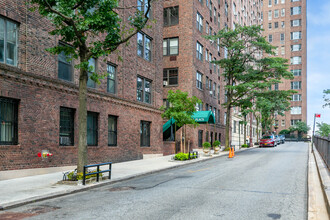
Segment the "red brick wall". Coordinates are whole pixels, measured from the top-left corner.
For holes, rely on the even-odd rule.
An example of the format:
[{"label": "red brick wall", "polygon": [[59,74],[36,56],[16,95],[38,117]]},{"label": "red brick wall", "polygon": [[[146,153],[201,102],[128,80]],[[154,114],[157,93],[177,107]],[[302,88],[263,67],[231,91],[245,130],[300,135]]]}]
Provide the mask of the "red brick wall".
[{"label": "red brick wall", "polygon": [[[47,20],[36,13],[28,12],[24,1],[0,0],[0,15],[19,23],[19,34],[18,67],[13,67],[0,63],[0,96],[5,97],[19,99],[18,128],[18,145],[8,146],[0,146],[0,170],[69,165],[74,165],[77,160],[78,128],[78,86],[79,72],[75,70],[73,83],[58,79],[57,74],[57,58],[44,50],[58,44],[58,38],[47,35],[51,27]],[[137,56],[137,41],[135,35],[131,40],[129,46],[121,46],[117,52],[104,59],[117,65],[117,94],[110,94],[106,92],[106,80],[101,80],[101,84],[95,89],[89,89],[88,103],[87,110],[99,113],[98,146],[88,148],[89,163],[105,162],[110,161],[114,162],[141,159],[143,154],[158,153],[163,153],[162,130],[162,121],[159,109],[162,103],[162,57],[160,45],[162,44],[162,3],[156,2],[153,6],[152,17],[158,21],[152,24],[152,28],[144,30],[152,39],[152,61],[148,62]],[[59,146],[59,115],[61,106],[76,109],[75,120],[75,146]],[[136,82],[138,74],[152,80],[152,104],[138,103],[136,95]],[[108,147],[108,114],[118,116],[118,147]],[[151,121],[151,147],[140,147],[140,120]],[[42,149],[47,149],[54,154],[52,160],[44,162],[36,156]],[[97,69],[102,72],[106,72],[106,64],[101,57],[97,63]],[[118,54],[122,57],[123,61],[118,61]],[[130,14],[126,13],[126,17]]]}]

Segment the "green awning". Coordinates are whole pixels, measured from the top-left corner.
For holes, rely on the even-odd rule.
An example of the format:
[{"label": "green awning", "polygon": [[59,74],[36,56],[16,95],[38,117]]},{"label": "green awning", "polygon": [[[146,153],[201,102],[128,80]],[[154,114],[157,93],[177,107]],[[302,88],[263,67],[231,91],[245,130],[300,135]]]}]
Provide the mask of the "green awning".
[{"label": "green awning", "polygon": [[207,124],[205,123],[211,124],[215,124],[215,117],[212,111],[199,111],[195,112],[192,116],[193,120],[194,118],[196,122],[200,124]]}]

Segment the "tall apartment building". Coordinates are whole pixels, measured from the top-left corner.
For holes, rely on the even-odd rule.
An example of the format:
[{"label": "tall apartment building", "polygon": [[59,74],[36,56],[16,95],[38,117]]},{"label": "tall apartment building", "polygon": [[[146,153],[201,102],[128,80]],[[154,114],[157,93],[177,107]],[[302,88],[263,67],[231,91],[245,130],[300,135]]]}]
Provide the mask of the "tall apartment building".
[{"label": "tall apartment building", "polygon": [[[48,34],[52,27],[50,23],[46,18],[42,18],[37,12],[30,12],[26,1],[0,0],[0,159],[0,170],[53,166],[74,165],[77,160],[78,132],[78,89],[79,71],[73,68],[77,61],[68,61],[63,53],[57,56],[49,54],[45,49],[62,43],[59,38]],[[150,28],[139,33],[130,40],[130,45],[126,47],[122,46],[117,52],[107,57],[90,60],[90,65],[99,71],[108,75],[98,86],[90,80],[88,82],[87,115],[87,138],[89,163],[95,163],[111,161],[115,162],[142,158],[143,154],[163,153],[162,130],[162,121],[159,109],[162,104],[162,61],[161,46],[163,38],[162,15],[163,7],[159,0],[152,5],[151,18],[159,21]],[[43,161],[36,155],[43,150],[49,150],[54,156],[47,161]],[[126,6],[137,5],[137,0],[125,1]],[[129,13],[125,13],[124,21],[128,18]],[[118,60],[118,55],[122,56],[122,61]]]},{"label": "tall apartment building", "polygon": [[291,89],[297,91],[297,93],[293,95],[291,103],[291,111],[286,112],[285,116],[277,116],[276,123],[279,131],[286,129],[293,125],[298,121],[302,121],[307,122],[307,51],[306,10],[306,0],[263,0],[263,22],[264,34],[271,44],[277,47],[276,52],[276,56],[282,57],[289,60],[290,70],[294,76],[294,80],[283,80],[282,84],[274,85],[272,89],[287,90]]},{"label": "tall apartment building", "polygon": [[172,0],[164,1],[164,16],[163,67],[164,105],[168,104],[166,98],[169,90],[174,90],[179,89],[202,100],[202,104],[197,107],[197,111],[208,110],[212,111],[215,116],[216,121],[216,125],[201,125],[197,128],[193,129],[190,128],[188,138],[192,148],[202,147],[202,143],[206,141],[212,142],[219,139],[224,145],[225,123],[226,112],[222,105],[225,101],[224,81],[221,69],[217,66],[210,63],[209,61],[218,60],[226,56],[224,49],[219,47],[217,42],[213,42],[204,38],[203,35],[213,35],[223,28],[234,28],[236,24],[245,25],[258,24],[258,19],[260,15],[260,1],[234,0],[194,0],[188,1]]}]

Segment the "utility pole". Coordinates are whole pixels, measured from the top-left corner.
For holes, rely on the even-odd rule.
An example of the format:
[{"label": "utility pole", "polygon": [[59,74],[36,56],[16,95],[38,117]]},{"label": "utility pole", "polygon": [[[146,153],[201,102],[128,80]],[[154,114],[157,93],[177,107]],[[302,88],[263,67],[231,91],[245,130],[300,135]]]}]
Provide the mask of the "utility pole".
[{"label": "utility pole", "polygon": [[312,154],[313,152],[313,146],[314,138],[315,128],[315,124],[316,118],[320,118],[321,116],[321,114],[314,114],[313,130],[312,135],[312,142],[311,140],[312,146]]}]

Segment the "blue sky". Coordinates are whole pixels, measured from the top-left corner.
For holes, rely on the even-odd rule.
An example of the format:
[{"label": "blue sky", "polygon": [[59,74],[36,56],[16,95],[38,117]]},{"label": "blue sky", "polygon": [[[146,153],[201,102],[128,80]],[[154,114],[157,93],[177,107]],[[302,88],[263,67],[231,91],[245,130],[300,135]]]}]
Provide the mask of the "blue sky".
[{"label": "blue sky", "polygon": [[324,122],[330,124],[330,108],[321,108],[324,103],[323,94],[323,90],[330,89],[330,0],[307,0],[307,94],[308,98],[307,111],[307,122],[312,129],[314,113],[321,113],[321,118],[316,120],[319,122]]}]

